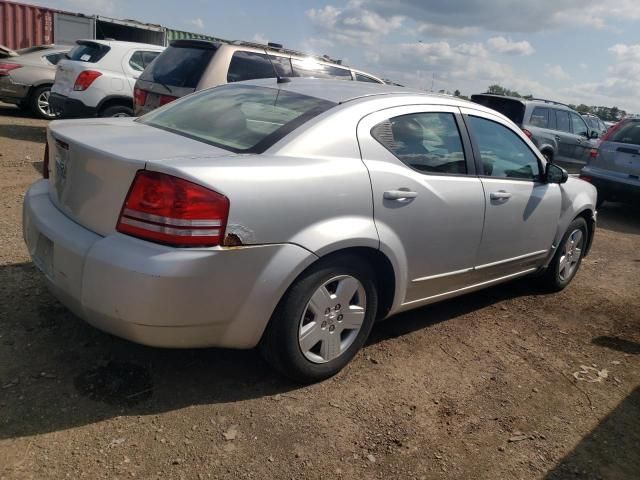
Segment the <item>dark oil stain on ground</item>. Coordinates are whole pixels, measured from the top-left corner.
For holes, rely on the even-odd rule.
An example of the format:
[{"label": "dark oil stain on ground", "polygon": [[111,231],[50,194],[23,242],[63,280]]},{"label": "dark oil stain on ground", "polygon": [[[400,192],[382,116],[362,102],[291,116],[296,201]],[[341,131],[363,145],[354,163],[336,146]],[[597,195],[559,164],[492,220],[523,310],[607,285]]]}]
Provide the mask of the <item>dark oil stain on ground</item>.
[{"label": "dark oil stain on ground", "polygon": [[75,387],[80,394],[96,401],[100,401],[115,406],[132,406],[148,400],[153,394],[153,385],[150,373],[146,367],[126,362],[111,361],[105,365],[96,367],[77,376],[74,380]]}]

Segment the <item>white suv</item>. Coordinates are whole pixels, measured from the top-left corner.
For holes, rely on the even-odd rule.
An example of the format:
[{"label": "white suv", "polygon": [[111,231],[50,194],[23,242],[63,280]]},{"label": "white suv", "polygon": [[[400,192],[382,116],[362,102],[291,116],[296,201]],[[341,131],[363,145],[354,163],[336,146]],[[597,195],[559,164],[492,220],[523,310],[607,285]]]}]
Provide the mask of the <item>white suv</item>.
[{"label": "white suv", "polygon": [[62,118],[103,117],[133,116],[133,90],[136,80],[148,64],[163,51],[164,47],[148,44],[117,41],[95,40],[78,40],[75,48],[68,54],[68,58],[58,63],[54,84],[51,90],[50,107]]}]

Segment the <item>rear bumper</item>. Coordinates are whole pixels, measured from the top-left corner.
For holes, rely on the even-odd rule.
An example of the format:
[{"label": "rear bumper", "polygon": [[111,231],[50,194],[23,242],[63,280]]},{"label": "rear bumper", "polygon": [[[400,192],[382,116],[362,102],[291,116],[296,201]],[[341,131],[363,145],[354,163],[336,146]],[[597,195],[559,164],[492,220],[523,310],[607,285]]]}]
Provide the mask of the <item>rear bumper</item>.
[{"label": "rear bumper", "polygon": [[48,285],[56,297],[74,313],[99,329],[138,343],[154,346],[178,348],[215,346],[234,348],[252,348],[257,344],[279,300],[296,276],[317,257],[299,246],[283,244],[236,248],[178,249],[154,244],[119,234],[102,237],[77,224],[57,209],[49,199],[47,180],[41,180],[33,185],[26,194],[23,211],[23,224],[25,241],[34,262],[45,275]]},{"label": "rear bumper", "polygon": [[97,108],[86,106],[81,100],[74,99],[52,92],[49,99],[50,108],[60,116],[58,117],[63,119],[84,118],[96,117],[98,112]]},{"label": "rear bumper", "polygon": [[640,197],[640,179],[629,176],[623,177],[619,177],[611,174],[606,171],[587,166],[582,169],[581,174],[591,178],[591,183],[595,186],[599,193],[604,199],[615,200],[626,200]]}]

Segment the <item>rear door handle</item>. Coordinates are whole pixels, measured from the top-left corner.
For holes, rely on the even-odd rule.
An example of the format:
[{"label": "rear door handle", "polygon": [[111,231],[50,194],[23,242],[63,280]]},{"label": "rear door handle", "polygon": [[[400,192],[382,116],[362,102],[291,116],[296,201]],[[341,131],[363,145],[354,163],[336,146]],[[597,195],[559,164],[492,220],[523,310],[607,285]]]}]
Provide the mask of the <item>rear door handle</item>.
[{"label": "rear door handle", "polygon": [[391,200],[403,200],[416,198],[418,196],[417,192],[406,190],[399,189],[401,190],[395,190],[385,191],[383,194],[384,199]]},{"label": "rear door handle", "polygon": [[490,199],[493,200],[507,200],[507,199],[511,198],[512,194],[508,192],[504,191],[498,191],[496,192],[491,192],[490,195]]}]

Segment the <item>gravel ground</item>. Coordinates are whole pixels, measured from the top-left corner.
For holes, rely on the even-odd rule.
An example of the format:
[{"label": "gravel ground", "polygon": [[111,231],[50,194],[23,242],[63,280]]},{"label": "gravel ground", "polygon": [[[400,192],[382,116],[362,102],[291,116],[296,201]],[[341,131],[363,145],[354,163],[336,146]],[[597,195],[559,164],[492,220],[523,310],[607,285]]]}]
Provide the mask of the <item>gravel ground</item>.
[{"label": "gravel ground", "polygon": [[390,479],[499,479],[638,479],[640,473],[640,210],[617,204],[606,204],[601,211],[595,246],[571,286],[558,295],[542,295],[526,279],[398,316],[375,327],[369,344],[340,375],[321,384],[300,388],[276,376],[254,351],[194,350],[165,350],[142,347],[97,331],[69,313],[46,290],[41,276],[31,263],[21,237],[21,204],[26,187],[40,176],[46,122],[29,119],[12,107],[0,107],[0,479],[89,478],[123,478]]}]

